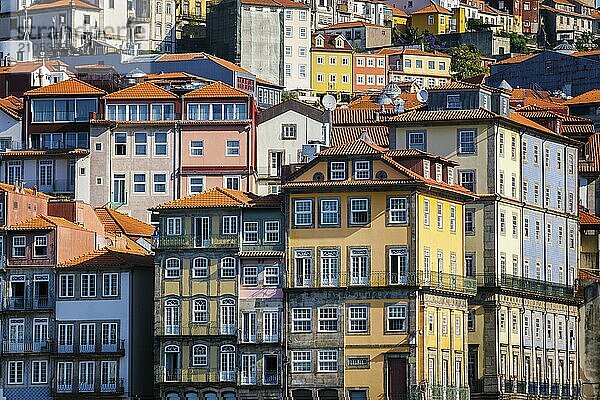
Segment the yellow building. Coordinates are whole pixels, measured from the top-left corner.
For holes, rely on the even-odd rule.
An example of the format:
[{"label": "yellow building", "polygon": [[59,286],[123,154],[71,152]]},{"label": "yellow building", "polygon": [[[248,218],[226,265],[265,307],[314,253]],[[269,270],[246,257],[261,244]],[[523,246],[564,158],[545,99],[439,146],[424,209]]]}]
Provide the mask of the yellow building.
[{"label": "yellow building", "polygon": [[352,92],[352,61],[353,49],[346,39],[342,35],[318,33],[312,35],[311,52],[311,85],[312,89],[315,94],[331,93],[339,96],[343,94],[349,96]]},{"label": "yellow building", "polygon": [[288,394],[295,398],[399,399],[418,398],[419,393],[455,399],[467,397],[466,344],[467,300],[475,291],[474,279],[465,278],[464,253],[463,203],[475,199],[472,194],[452,181],[456,163],[415,149],[387,151],[366,140],[360,140],[324,150],[313,160],[291,175],[284,187],[288,217],[288,268],[287,291],[289,324],[286,344],[290,366],[287,372]]},{"label": "yellow building", "polygon": [[468,9],[461,7],[453,9],[454,13],[453,18],[452,28],[454,32],[462,33],[467,31],[467,23],[468,19],[467,15]]},{"label": "yellow building", "polygon": [[404,30],[408,24],[410,19],[410,16],[405,12],[395,7],[392,7],[392,28],[397,30],[400,32]]},{"label": "yellow building", "polygon": [[438,51],[428,52],[416,49],[406,49],[394,52],[388,55],[389,77],[389,82],[415,82],[420,88],[428,88],[443,85],[451,80],[451,56]]},{"label": "yellow building", "polygon": [[453,12],[441,6],[431,2],[429,5],[421,9],[411,13],[411,25],[417,28],[420,32],[427,31],[432,34],[442,34],[451,32]]}]

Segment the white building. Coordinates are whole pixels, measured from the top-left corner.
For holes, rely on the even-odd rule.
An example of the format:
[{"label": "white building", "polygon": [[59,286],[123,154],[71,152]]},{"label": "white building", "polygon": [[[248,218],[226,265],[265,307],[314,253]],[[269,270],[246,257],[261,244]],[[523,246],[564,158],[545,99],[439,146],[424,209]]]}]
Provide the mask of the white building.
[{"label": "white building", "polygon": [[290,99],[263,111],[257,116],[257,186],[259,195],[266,195],[270,193],[278,193],[281,187],[281,170],[284,165],[296,164],[306,161],[303,155],[303,150],[310,152],[305,146],[311,146],[315,152],[320,150],[321,144],[329,134],[329,128],[323,111],[296,100]]},{"label": "white building", "polygon": [[311,38],[311,14],[308,6],[300,2],[286,1],[278,1],[284,7],[284,86],[287,91],[310,91],[310,78],[311,74],[310,70],[311,62],[310,54]]}]

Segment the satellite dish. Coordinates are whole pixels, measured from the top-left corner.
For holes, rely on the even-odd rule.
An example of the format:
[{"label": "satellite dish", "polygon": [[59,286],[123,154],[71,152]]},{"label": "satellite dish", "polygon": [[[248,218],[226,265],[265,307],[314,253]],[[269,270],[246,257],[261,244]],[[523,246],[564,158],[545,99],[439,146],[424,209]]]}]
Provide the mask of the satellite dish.
[{"label": "satellite dish", "polygon": [[422,89],[418,91],[416,95],[417,100],[421,103],[423,103],[427,102],[429,94],[428,94],[427,90],[423,89]]},{"label": "satellite dish", "polygon": [[321,103],[325,109],[330,111],[335,109],[337,105],[337,101],[335,97],[331,95],[326,95],[322,97]]}]

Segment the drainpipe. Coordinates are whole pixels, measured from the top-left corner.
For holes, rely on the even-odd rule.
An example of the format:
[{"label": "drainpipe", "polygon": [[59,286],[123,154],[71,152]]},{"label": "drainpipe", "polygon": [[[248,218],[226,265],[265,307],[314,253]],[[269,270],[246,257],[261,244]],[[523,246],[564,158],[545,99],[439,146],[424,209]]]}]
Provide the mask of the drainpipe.
[{"label": "drainpipe", "polygon": [[181,144],[181,129],[178,123],[175,121],[173,128],[173,155],[177,154],[177,157],[173,156],[172,167],[173,184],[172,187],[172,199],[176,199],[181,192],[181,184],[180,173],[179,169],[181,166],[182,147]]}]

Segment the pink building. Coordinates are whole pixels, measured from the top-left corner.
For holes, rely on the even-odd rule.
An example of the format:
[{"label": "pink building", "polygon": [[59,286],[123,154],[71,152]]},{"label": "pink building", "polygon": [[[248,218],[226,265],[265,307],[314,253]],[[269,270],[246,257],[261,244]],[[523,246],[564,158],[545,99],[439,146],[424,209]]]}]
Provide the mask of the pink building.
[{"label": "pink building", "polygon": [[237,190],[252,191],[254,187],[255,165],[255,109],[253,99],[246,93],[220,82],[216,82],[183,95],[183,119],[181,123],[181,147],[180,162],[181,192],[182,196],[219,186]]}]

